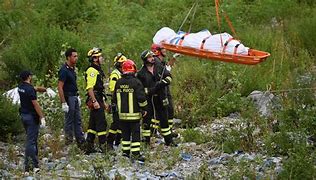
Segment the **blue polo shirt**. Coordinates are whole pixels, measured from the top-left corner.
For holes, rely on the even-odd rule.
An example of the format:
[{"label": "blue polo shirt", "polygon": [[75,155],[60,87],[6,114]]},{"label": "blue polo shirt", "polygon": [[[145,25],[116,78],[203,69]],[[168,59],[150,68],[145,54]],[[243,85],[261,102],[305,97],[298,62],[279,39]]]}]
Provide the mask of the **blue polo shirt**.
[{"label": "blue polo shirt", "polygon": [[37,115],[35,114],[37,114],[32,102],[32,100],[37,100],[37,96],[36,92],[34,88],[31,84],[24,82],[22,82],[18,87],[18,91],[20,98],[20,103],[21,105],[20,109],[20,113],[31,114]]},{"label": "blue polo shirt", "polygon": [[60,69],[58,74],[59,76],[59,81],[63,81],[64,83],[63,89],[65,97],[66,96],[76,96],[78,91],[77,84],[76,80],[77,78],[75,71],[75,68],[73,68],[67,65],[67,63],[65,63]]}]

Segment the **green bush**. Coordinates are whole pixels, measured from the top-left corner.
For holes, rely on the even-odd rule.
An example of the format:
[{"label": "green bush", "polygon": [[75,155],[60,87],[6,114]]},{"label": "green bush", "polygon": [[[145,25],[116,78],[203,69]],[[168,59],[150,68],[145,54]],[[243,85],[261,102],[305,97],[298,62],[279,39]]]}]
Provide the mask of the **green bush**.
[{"label": "green bush", "polygon": [[76,31],[80,25],[85,22],[94,22],[98,12],[100,11],[100,4],[95,1],[91,0],[57,0],[53,1],[37,0],[37,2],[33,5],[35,5],[34,9],[38,11],[41,15],[40,20],[45,22],[49,24],[55,24],[62,28],[66,28],[68,30],[72,30]]},{"label": "green bush", "polygon": [[205,133],[200,132],[202,131],[192,129],[188,129],[186,130],[182,133],[183,139],[184,137],[184,142],[195,142],[197,144],[201,144],[209,141],[210,140],[210,136],[209,136]]},{"label": "green bush", "polygon": [[297,146],[295,150],[290,152],[289,154],[289,158],[284,161],[283,166],[283,170],[280,174],[278,178],[283,179],[315,179],[316,175],[316,171],[314,166],[316,158],[314,150],[309,150],[304,146]]},{"label": "green bush", "polygon": [[0,99],[0,105],[1,103],[0,110],[0,120],[1,118],[0,125],[0,140],[5,141],[12,135],[13,136],[17,135],[22,132],[24,131],[21,120],[19,115],[18,106],[14,105],[5,97],[4,97],[1,92]]},{"label": "green bush", "polygon": [[[202,61],[197,61],[197,59],[190,58],[183,58],[177,65],[173,72],[175,75],[173,76],[174,80],[171,86],[175,100],[175,105],[178,117],[184,120],[184,124],[189,127],[193,127],[202,122],[207,122],[216,117],[223,117],[235,112],[241,112],[249,103],[246,99],[242,97],[241,92],[243,86],[241,82],[241,76],[243,72],[239,70],[241,66],[230,64]],[[254,87],[251,87],[251,89],[247,89],[247,91],[252,91]]]},{"label": "green bush", "polygon": [[303,150],[299,148],[305,148],[304,152],[308,150],[306,141],[308,137],[315,137],[316,135],[315,126],[316,128],[315,120],[316,110],[315,106],[300,104],[300,103],[295,96],[294,102],[299,104],[292,104],[290,99],[286,99],[284,104],[287,107],[284,107],[276,113],[276,118],[278,119],[277,128],[277,132],[271,133],[266,134],[265,142],[266,146],[267,153],[273,155],[289,155],[296,151]]},{"label": "green bush", "polygon": [[28,69],[32,70],[34,74],[40,78],[44,79],[44,75],[55,74],[61,65],[60,54],[63,49],[62,46],[66,41],[67,43],[78,50],[80,57],[78,63],[78,67],[80,68],[87,64],[85,55],[88,48],[80,39],[78,36],[73,33],[63,30],[57,27],[52,27],[41,25],[37,26],[29,27],[28,28],[32,29],[27,36],[23,33],[19,39],[13,40],[12,44],[12,48],[8,49],[5,51],[1,60],[3,60],[7,68],[6,72],[12,76],[8,80],[12,82],[17,75],[23,70]]},{"label": "green bush", "polygon": [[[312,10],[311,15],[301,19],[297,25],[297,35],[301,42],[300,44],[304,44],[303,45],[315,58],[316,54],[316,48],[314,45],[315,40],[316,42],[316,38],[314,35],[314,31],[312,30],[316,28],[316,10]],[[297,47],[297,43],[292,45],[296,45]]]}]

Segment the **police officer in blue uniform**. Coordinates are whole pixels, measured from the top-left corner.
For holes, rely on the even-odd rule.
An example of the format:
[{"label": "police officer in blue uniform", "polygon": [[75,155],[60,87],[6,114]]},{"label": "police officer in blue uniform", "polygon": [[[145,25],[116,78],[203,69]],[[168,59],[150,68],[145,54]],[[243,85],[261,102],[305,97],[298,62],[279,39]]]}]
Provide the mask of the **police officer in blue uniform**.
[{"label": "police officer in blue uniform", "polygon": [[[40,123],[41,121],[41,126],[45,126],[46,124],[44,116],[40,106],[37,99],[36,89],[31,85],[32,77],[32,73],[29,71],[23,71],[20,75],[22,82],[18,87],[18,91],[20,98],[21,106],[19,110],[22,122],[26,131],[27,137],[27,141],[25,147],[25,173],[28,173],[31,169],[35,172],[39,172],[38,157],[38,148],[37,143],[39,131]],[[40,91],[46,91],[46,88],[41,88]]]},{"label": "police officer in blue uniform", "polygon": [[77,80],[77,76],[75,70],[75,66],[78,59],[78,55],[76,50],[72,48],[66,49],[65,56],[67,61],[62,66],[59,71],[58,90],[59,96],[62,104],[62,108],[65,113],[65,121],[64,128],[66,143],[66,145],[71,144],[73,140],[73,136],[75,136],[79,148],[81,148],[84,141],[80,109],[80,100],[78,96]]}]

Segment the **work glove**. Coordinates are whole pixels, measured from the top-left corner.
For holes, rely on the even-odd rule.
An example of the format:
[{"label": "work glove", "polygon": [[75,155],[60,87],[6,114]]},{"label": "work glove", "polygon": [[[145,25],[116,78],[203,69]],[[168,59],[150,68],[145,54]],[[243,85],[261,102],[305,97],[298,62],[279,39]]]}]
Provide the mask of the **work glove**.
[{"label": "work glove", "polygon": [[62,103],[62,108],[63,112],[67,113],[69,111],[69,107],[66,102],[64,103]]},{"label": "work glove", "polygon": [[170,72],[171,72],[171,66],[170,65],[166,65],[166,70]]},{"label": "work glove", "polygon": [[159,90],[167,86],[168,85],[167,81],[163,79],[162,81],[156,82],[155,87],[156,90]]},{"label": "work glove", "polygon": [[51,88],[47,88],[46,91],[47,95],[51,98],[52,98],[56,96],[56,92],[54,92]]},{"label": "work glove", "polygon": [[156,81],[155,89],[158,90],[164,87],[165,86],[163,82],[161,81],[157,82]]},{"label": "work glove", "polygon": [[81,101],[80,96],[77,96],[78,100],[79,108],[81,105]]},{"label": "work glove", "polygon": [[176,54],[172,54],[174,55],[171,57],[176,58],[183,56],[179,53],[174,53]]},{"label": "work glove", "polygon": [[41,125],[40,126],[41,128],[45,128],[46,126],[46,122],[45,117],[43,117],[40,119]]}]

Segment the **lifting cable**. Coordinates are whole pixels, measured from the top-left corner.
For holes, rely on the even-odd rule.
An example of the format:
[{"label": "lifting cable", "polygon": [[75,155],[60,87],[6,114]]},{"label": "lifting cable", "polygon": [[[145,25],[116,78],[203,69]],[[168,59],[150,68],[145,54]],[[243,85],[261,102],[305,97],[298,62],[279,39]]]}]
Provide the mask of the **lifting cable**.
[{"label": "lifting cable", "polygon": [[[316,87],[313,88],[300,88],[288,89],[274,90],[270,90],[270,88],[268,88],[265,92],[264,90],[263,93],[280,93],[295,92],[307,90],[316,90]],[[259,93],[252,93],[253,95],[256,94],[261,94],[262,92],[257,92]]]},{"label": "lifting cable", "polygon": [[[221,33],[221,19],[219,13],[219,0],[215,0],[215,5],[217,20],[219,33]],[[223,46],[223,42],[222,37],[220,34],[221,46],[222,48]]]},{"label": "lifting cable", "polygon": [[178,33],[180,31],[187,20],[190,15],[192,10],[194,9],[192,8],[196,8],[198,0],[196,0],[193,4],[186,16],[183,21],[178,30]]},{"label": "lifting cable", "polygon": [[240,41],[240,39],[239,39],[235,30],[230,19],[229,18],[226,12],[224,11],[223,11],[226,21],[230,28],[233,33],[234,37],[234,39],[236,39]]},{"label": "lifting cable", "polygon": [[194,11],[191,18],[193,19],[190,19],[190,26],[188,32],[189,34],[191,31],[192,25],[194,21],[195,15],[197,8],[198,4],[196,0],[196,4],[194,10]]},{"label": "lifting cable", "polygon": [[314,88],[300,88],[290,89],[276,90],[269,90],[269,92],[274,93],[279,93],[290,92],[297,91],[312,90],[316,90],[316,87],[312,87]]},{"label": "lifting cable", "polygon": [[[219,0],[215,0],[215,4],[216,12],[219,33],[222,33],[221,25],[221,21],[223,20],[221,20],[220,11],[220,5]],[[230,19],[225,11],[221,10],[221,12],[224,16],[227,23],[233,34],[234,38],[235,39],[239,40],[239,39],[235,30]],[[221,44],[223,48],[223,43],[222,36],[220,36],[221,40]]]}]

